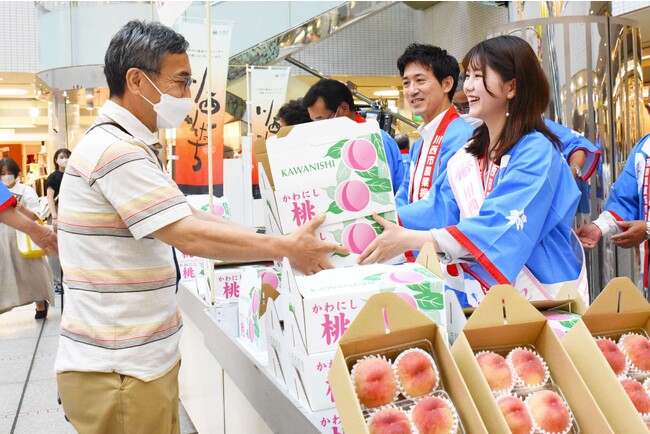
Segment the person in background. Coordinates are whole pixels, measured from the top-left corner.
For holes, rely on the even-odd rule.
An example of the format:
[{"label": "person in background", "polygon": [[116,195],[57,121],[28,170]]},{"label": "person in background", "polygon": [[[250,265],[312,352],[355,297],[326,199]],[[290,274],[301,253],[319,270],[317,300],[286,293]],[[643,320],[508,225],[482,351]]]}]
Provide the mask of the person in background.
[{"label": "person in background", "polygon": [[402,78],[404,98],[410,106],[414,115],[422,116],[423,122],[417,129],[422,138],[414,143],[410,151],[410,164],[396,197],[397,210],[401,223],[405,228],[422,230],[437,227],[436,217],[446,209],[437,191],[444,176],[449,159],[465,144],[472,134],[473,128],[462,119],[452,104],[452,97],[455,91],[460,71],[457,60],[441,48],[426,44],[410,44],[397,61],[397,67]]},{"label": "person in background", "polygon": [[403,163],[404,163],[405,173],[409,170],[410,162],[410,154],[409,156],[410,148],[410,141],[408,135],[401,133],[394,135],[394,139],[397,144],[399,148]]},{"label": "person in background", "polygon": [[562,142],[546,126],[541,116],[549,103],[549,86],[538,60],[527,42],[515,36],[499,36],[482,42],[470,49],[463,61],[466,77],[464,88],[470,107],[470,115],[482,120],[483,124],[476,129],[469,142],[449,160],[444,184],[440,190],[450,208],[441,224],[426,231],[408,230],[375,216],[385,230],[359,257],[361,264],[379,262],[407,250],[417,249],[427,242],[432,242],[443,265],[455,265],[454,273],[445,275],[445,288],[455,292],[462,306],[477,306],[491,286],[498,284],[511,284],[528,299],[554,299],[562,285],[568,281],[576,284],[582,297],[588,302],[588,296],[584,252],[571,228],[579,196],[571,170],[561,154]]},{"label": "person in background", "polygon": [[159,128],[178,128],[194,105],[191,95],[192,72],[187,51],[189,44],[182,35],[159,23],[133,20],[122,27],[111,39],[105,55],[104,70],[109,88],[109,96],[96,121],[74,149],[62,181],[58,208],[60,255],[66,289],[66,302],[61,321],[61,333],[55,365],[59,393],[66,416],[79,434],[116,433],[179,433],[178,402],[179,339],[183,324],[176,298],[179,273],[173,247],[188,255],[210,258],[247,261],[280,260],[286,256],[297,270],[310,275],[331,266],[325,255],[350,253],[342,246],[321,242],[313,232],[326,219],[322,213],[286,237],[257,234],[255,228],[244,227],[192,207],[160,163],[154,151]]},{"label": "person in background", "polygon": [[[3,253],[0,257],[0,314],[16,307],[36,302],[36,308],[35,319],[43,319],[47,316],[49,304],[53,304],[55,298],[52,288],[52,275],[49,265],[44,257],[27,259],[22,257],[18,249],[16,229],[4,224],[0,224],[0,249]],[[35,213],[39,208],[39,202],[38,197],[34,189],[19,182],[20,169],[16,162],[9,158],[2,158],[0,162],[0,175],[2,182],[16,199],[17,203],[24,207],[23,213],[33,220],[39,219]]]},{"label": "person in background", "polygon": [[[352,94],[346,85],[336,80],[328,79],[322,79],[309,89],[303,99],[302,104],[309,114],[312,121],[325,120],[340,117],[346,117],[358,123],[362,123],[366,121],[356,110]],[[380,129],[380,133],[383,141],[387,161],[391,174],[393,192],[396,193],[404,178],[404,166],[400,157],[399,149],[395,141],[388,133]]]},{"label": "person in background", "polygon": [[278,122],[282,127],[291,126],[299,124],[311,122],[311,119],[308,112],[302,105],[302,98],[298,98],[290,101],[281,106],[277,113]]},{"label": "person in background", "polygon": [[648,283],[650,225],[649,221],[650,186],[650,134],[640,139],[630,153],[623,171],[612,187],[603,211],[596,220],[578,228],[576,232],[583,246],[588,249],[594,248],[603,236],[610,236],[613,244],[622,248],[631,248],[640,247],[640,255],[643,286],[646,290],[650,287]]},{"label": "person in background", "polygon": [[[69,158],[71,153],[68,149],[62,148],[56,151],[53,158],[55,171],[48,176],[45,184],[46,196],[50,212],[51,221],[55,234],[58,227],[58,199],[60,187],[67,164]],[[53,272],[53,281],[56,294],[62,294],[62,285],[61,268],[58,256],[49,257],[51,267]]]}]

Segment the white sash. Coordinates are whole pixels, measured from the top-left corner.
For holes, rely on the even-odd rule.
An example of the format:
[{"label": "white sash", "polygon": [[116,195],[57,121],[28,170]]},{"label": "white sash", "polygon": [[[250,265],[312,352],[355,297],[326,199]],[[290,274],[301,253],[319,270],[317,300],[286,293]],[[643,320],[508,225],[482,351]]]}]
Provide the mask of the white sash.
[{"label": "white sash", "polygon": [[[478,215],[486,194],[483,182],[483,175],[478,160],[472,155],[467,152],[468,143],[456,153],[450,160],[448,164],[448,176],[451,188],[460,210],[461,221],[465,218]],[[515,280],[514,288],[529,300],[554,300],[564,282],[552,284],[542,284],[525,265]],[[577,279],[570,281],[576,285],[579,293],[588,304],[589,302],[588,283],[586,275],[586,271],[584,251],[580,246],[577,236],[572,232],[572,242],[574,249],[579,249],[582,257],[581,271]],[[509,161],[509,156],[502,157],[501,169],[505,168]],[[482,298],[482,294],[478,294],[474,287],[471,292]],[[489,288],[483,288],[484,293]],[[467,278],[464,283],[467,285]],[[464,271],[469,271],[466,267]],[[472,301],[468,296],[468,301]]]}]

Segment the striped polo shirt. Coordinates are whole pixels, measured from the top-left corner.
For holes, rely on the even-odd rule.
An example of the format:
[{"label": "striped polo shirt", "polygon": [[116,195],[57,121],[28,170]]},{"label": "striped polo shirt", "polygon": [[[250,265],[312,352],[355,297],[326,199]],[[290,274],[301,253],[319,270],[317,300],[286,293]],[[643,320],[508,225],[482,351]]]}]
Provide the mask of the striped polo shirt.
[{"label": "striped polo shirt", "polygon": [[159,141],[133,114],[112,101],[107,100],[96,123],[111,121],[123,127],[129,134],[112,125],[98,126],[90,130],[73,150],[62,181],[59,199],[58,226],[60,261],[64,272],[65,306],[61,323],[61,335],[55,367],[57,371],[115,372],[149,381],[164,375],[178,362],[180,355],[178,344],[182,325],[175,294],[176,270],[171,246],[151,237],[152,233],[191,214],[191,210],[184,196],[167,173],[163,171],[150,147]]}]

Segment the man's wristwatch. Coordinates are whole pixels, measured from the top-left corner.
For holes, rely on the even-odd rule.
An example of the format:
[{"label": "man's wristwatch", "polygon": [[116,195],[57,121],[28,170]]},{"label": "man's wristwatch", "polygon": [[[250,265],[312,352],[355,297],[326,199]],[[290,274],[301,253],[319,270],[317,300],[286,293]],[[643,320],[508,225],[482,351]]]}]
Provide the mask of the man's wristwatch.
[{"label": "man's wristwatch", "polygon": [[582,171],[580,167],[574,164],[571,164],[570,167],[574,169],[575,169],[577,177],[580,178],[582,177]]}]

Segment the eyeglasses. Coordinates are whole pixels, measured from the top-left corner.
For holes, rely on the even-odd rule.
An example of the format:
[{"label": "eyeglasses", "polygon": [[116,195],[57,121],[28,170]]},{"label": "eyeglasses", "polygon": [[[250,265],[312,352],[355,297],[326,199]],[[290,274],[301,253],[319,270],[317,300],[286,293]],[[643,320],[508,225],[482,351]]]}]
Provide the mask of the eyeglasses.
[{"label": "eyeglasses", "polygon": [[165,75],[169,77],[174,81],[178,83],[179,83],[183,82],[184,86],[184,90],[185,92],[189,91],[190,88],[193,82],[193,78],[190,74],[190,76],[181,76],[159,71],[149,70],[145,69],[146,71],[161,75]]}]

